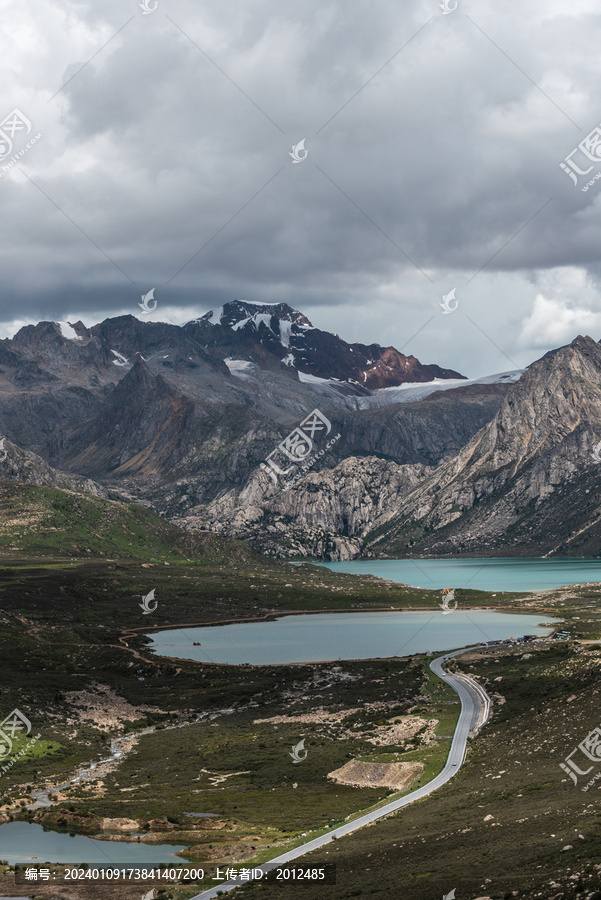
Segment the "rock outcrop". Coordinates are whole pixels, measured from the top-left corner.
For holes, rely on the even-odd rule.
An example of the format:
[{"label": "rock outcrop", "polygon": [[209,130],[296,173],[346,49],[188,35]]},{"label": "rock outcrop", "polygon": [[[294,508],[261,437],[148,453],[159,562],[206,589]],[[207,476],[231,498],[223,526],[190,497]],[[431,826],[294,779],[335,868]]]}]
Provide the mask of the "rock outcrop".
[{"label": "rock outcrop", "polygon": [[568,346],[532,364],[521,380],[510,388],[497,414],[452,458],[442,462],[420,485],[399,501],[396,514],[379,534],[372,534],[368,544],[374,552],[446,554],[458,552],[538,556],[559,553],[579,555],[598,555],[601,539],[601,508],[599,497],[601,422],[601,346],[589,337],[579,336]]}]

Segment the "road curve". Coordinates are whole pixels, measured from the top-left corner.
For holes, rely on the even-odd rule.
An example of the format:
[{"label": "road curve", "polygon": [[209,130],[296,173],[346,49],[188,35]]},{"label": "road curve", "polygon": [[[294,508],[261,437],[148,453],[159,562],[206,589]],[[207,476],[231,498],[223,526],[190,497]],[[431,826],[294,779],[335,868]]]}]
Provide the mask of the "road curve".
[{"label": "road curve", "polygon": [[[475,649],[481,649],[484,645],[476,645],[447,653],[433,660],[429,665],[432,671],[455,690],[461,700],[461,710],[445,766],[435,778],[405,797],[392,801],[351,821],[319,837],[313,839],[255,868],[265,873],[283,864],[287,864],[331,842],[392,813],[432,793],[452,778],[458,771],[464,759],[468,737],[476,732],[487,720],[490,710],[490,701],[483,689],[476,681],[464,675],[452,675],[444,671],[443,666],[449,659]],[[242,881],[237,879],[219,884],[194,896],[191,900],[208,900],[248,883],[248,879]]]}]

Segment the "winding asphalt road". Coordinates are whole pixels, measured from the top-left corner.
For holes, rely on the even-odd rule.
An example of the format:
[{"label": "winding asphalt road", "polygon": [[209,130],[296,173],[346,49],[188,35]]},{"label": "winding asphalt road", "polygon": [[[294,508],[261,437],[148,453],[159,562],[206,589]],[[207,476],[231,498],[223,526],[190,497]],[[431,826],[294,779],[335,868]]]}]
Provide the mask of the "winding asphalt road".
[{"label": "winding asphalt road", "polygon": [[[452,675],[444,671],[443,667],[447,660],[471,650],[478,649],[487,645],[477,645],[445,654],[433,660],[430,665],[431,670],[458,693],[461,703],[461,710],[446,763],[441,772],[428,783],[402,798],[393,801],[356,818],[352,821],[305,843],[255,868],[265,873],[283,864],[287,864],[329,843],[390,814],[432,793],[452,778],[458,771],[464,759],[468,737],[476,732],[487,720],[490,710],[490,700],[480,685],[474,680],[464,675]],[[191,900],[208,900],[249,882],[236,879],[218,885],[194,896]]]}]

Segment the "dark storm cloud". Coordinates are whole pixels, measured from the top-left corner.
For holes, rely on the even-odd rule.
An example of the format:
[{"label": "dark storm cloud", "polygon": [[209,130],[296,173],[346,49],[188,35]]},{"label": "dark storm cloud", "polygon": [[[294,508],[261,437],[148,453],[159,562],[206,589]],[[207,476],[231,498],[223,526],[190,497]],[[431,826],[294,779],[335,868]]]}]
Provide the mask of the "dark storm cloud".
[{"label": "dark storm cloud", "polygon": [[[0,182],[3,207],[3,322],[82,316],[88,322],[135,308],[141,292],[155,286],[163,309],[180,320],[235,297],[263,302],[283,299],[303,309],[322,327],[336,328],[348,337],[402,345],[423,328],[408,350],[454,368],[511,367],[506,356],[522,365],[540,351],[540,316],[551,315],[549,341],[559,328],[565,341],[581,326],[596,326],[600,225],[596,191],[579,192],[558,165],[600,120],[598,42],[601,22],[591,3],[549,3],[459,4],[456,12],[444,16],[437,2],[324,3],[317,0],[283,6],[273,0],[228,4],[160,1],[156,12],[143,16],[137,2],[81,3],[66,16],[48,0],[37,0],[36,5],[8,4],[12,82],[5,108],[21,107],[44,136]],[[440,318],[439,300],[453,286],[462,300],[457,315]],[[294,166],[288,151],[305,137],[308,159]],[[481,329],[459,323],[467,314]]]}]

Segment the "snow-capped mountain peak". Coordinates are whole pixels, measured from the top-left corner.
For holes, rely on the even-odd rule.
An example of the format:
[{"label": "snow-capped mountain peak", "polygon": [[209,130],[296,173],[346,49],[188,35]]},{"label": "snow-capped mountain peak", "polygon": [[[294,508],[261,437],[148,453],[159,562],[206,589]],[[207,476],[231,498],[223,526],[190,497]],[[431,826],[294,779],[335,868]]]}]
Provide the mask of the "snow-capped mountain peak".
[{"label": "snow-capped mountain peak", "polygon": [[312,328],[312,324],[302,313],[285,303],[259,304],[236,300],[227,303],[215,310],[209,311],[194,322],[199,323],[205,321],[213,325],[222,325],[238,330],[250,323],[257,328],[262,324],[270,328],[276,333],[274,326],[275,322],[284,322]]},{"label": "snow-capped mountain peak", "polygon": [[355,385],[368,390],[397,386],[401,384],[430,382],[435,379],[463,379],[460,373],[433,365],[423,365],[414,356],[406,356],[392,347],[382,347],[376,343],[368,346],[359,343],[349,344],[336,334],[315,328],[307,317],[286,303],[257,304],[235,300],[209,312],[185,326],[195,331],[207,344],[223,348],[229,357],[256,362],[269,356],[273,365],[276,361],[302,374]]}]

